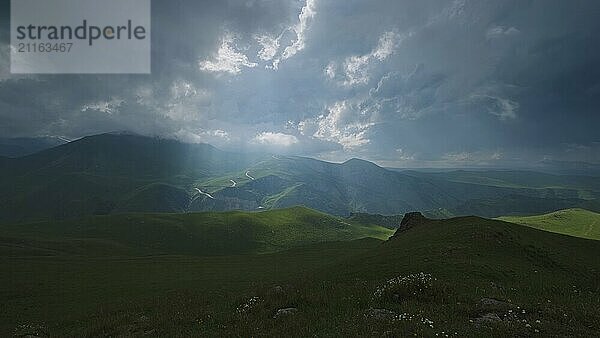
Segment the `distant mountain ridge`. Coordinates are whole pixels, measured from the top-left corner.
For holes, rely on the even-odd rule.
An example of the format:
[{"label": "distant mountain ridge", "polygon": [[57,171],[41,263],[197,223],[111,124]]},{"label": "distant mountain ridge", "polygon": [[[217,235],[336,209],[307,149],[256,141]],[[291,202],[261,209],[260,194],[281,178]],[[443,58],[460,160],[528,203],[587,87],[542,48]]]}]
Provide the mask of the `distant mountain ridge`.
[{"label": "distant mountain ridge", "polygon": [[66,143],[68,141],[59,137],[18,137],[16,138],[0,138],[0,157],[8,157],[12,158],[25,156],[50,148]]},{"label": "distant mountain ridge", "polygon": [[20,158],[0,158],[0,221],[27,221],[37,219],[61,219],[88,215],[130,212],[176,212],[277,209],[301,205],[335,215],[348,216],[353,213],[396,215],[418,209],[430,216],[447,216],[473,214],[490,217],[514,214],[551,212],[559,208],[584,207],[595,210],[600,192],[600,179],[530,173],[526,175],[516,172],[512,178],[498,179],[493,171],[474,174],[466,172],[430,173],[388,170],[366,160],[352,159],[342,163],[331,163],[304,157],[261,154],[243,154],[223,151],[207,144],[189,144],[172,140],[120,133],[91,136]]}]

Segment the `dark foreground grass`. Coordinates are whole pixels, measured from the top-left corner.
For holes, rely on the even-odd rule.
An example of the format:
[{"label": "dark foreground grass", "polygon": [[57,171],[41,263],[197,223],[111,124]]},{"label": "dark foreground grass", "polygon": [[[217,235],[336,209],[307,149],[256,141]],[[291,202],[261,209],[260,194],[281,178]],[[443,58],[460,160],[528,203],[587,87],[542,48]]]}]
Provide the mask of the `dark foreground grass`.
[{"label": "dark foreground grass", "polygon": [[[3,304],[0,316],[0,335],[75,336],[237,336],[242,337],[275,336],[470,336],[484,337],[529,336],[600,336],[599,242],[545,232],[507,223],[467,217],[443,221],[431,221],[414,227],[385,242],[372,239],[344,242],[323,243],[272,254],[204,257],[185,256],[109,257],[62,256],[46,257],[27,255],[1,258],[0,288]],[[278,309],[295,308],[278,314]]]}]

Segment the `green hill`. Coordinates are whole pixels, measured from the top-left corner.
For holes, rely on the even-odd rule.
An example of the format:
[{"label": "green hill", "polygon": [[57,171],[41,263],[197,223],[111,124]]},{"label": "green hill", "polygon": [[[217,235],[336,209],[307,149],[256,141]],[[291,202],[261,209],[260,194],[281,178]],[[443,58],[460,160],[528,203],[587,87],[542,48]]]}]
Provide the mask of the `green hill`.
[{"label": "green hill", "polygon": [[[92,255],[97,251],[102,254],[113,248],[120,248],[116,253],[147,254],[170,254],[213,255],[259,253],[277,251],[316,242],[349,240],[367,237],[386,239],[392,234],[392,230],[372,224],[364,225],[354,222],[350,223],[342,219],[302,207],[260,212],[213,212],[178,214],[124,214],[105,216],[95,216],[72,220],[41,222],[0,226],[1,241],[6,251],[16,247],[36,247],[50,254],[83,254]],[[87,243],[91,247],[87,252],[78,247],[77,243]]]},{"label": "green hill", "polygon": [[600,214],[590,211],[582,209],[566,209],[546,214],[533,216],[514,216],[500,217],[501,220],[531,227],[543,230],[577,237],[600,240]]},{"label": "green hill", "polygon": [[[13,245],[0,256],[0,289],[6,310],[0,312],[0,334],[4,336],[249,336],[411,336],[498,337],[521,336],[598,336],[600,332],[600,284],[599,242],[552,233],[496,220],[468,217],[403,223],[394,237],[385,242],[374,239],[315,243],[307,240],[327,233],[318,221],[332,222],[342,228],[348,227],[339,219],[301,208],[284,211],[253,213],[230,212],[183,215],[131,215],[95,217],[77,222],[2,227],[2,248],[6,248],[6,238],[12,238]],[[196,253],[191,245],[203,246],[202,237],[211,239],[215,245],[236,239],[239,254],[224,256],[151,255],[147,253],[183,253],[175,244]],[[306,245],[267,254],[240,254],[246,249],[294,246],[299,240],[295,234],[278,234],[278,227],[288,233],[292,228],[303,229]],[[263,226],[276,233],[270,237],[242,237]],[[340,237],[362,237],[361,230]],[[212,222],[214,229],[193,219]],[[50,241],[56,245],[52,254],[48,248]],[[279,309],[293,308],[280,316]],[[152,243],[163,243],[161,247],[151,247]],[[82,240],[93,239],[94,246]],[[186,236],[195,237],[188,243]],[[220,237],[211,232],[219,230]]]},{"label": "green hill", "polygon": [[371,224],[383,226],[392,229],[396,229],[400,225],[403,215],[395,215],[387,216],[376,214],[358,213],[354,213],[349,217],[347,218],[349,222],[355,222],[361,224]]}]

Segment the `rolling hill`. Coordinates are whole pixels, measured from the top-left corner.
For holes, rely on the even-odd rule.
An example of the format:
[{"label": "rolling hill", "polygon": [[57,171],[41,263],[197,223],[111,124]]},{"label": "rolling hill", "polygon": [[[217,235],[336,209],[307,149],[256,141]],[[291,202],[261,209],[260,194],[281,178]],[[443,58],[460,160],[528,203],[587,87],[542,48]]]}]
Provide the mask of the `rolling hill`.
[{"label": "rolling hill", "polygon": [[302,245],[327,241],[344,241],[368,237],[387,239],[394,231],[374,224],[363,224],[328,215],[302,207],[260,212],[214,212],[175,214],[124,214],[105,216],[95,216],[63,221],[52,221],[0,226],[1,245],[5,254],[19,253],[29,247],[49,255],[80,254],[92,255],[96,252],[102,254],[112,251],[116,254],[167,254],[212,255],[260,253],[283,250]]},{"label": "rolling hill", "polygon": [[[339,222],[337,218],[303,209],[286,212],[241,213],[237,212],[184,215],[129,215],[93,217],[79,222],[43,223],[1,227],[3,242],[9,236],[26,238],[0,257],[0,277],[0,289],[6,311],[0,311],[0,335],[73,336],[406,336],[504,337],[511,336],[595,336],[599,335],[600,264],[597,258],[600,242],[556,234],[502,221],[472,217],[432,220],[421,217],[405,222],[393,238],[383,241],[374,239],[313,243],[267,254],[253,254],[243,250],[228,256],[196,256],[203,252],[188,245],[185,236],[193,236],[197,246],[205,245],[200,237],[210,236],[217,250],[228,241],[250,244],[253,250],[257,242],[243,236],[249,228],[259,229],[265,225],[276,233],[260,238],[271,246],[294,243],[294,236],[278,239],[277,227],[288,233],[290,225],[322,235],[320,220]],[[160,241],[181,243],[183,250],[167,246],[152,246]],[[195,218],[217,224],[218,229],[201,225]],[[48,241],[53,241],[60,254],[48,252]],[[220,230],[221,236],[215,236],[211,230]],[[194,255],[165,254],[186,252]]]},{"label": "rolling hill", "polygon": [[518,216],[500,217],[499,219],[505,221],[527,226],[543,230],[572,236],[591,239],[600,240],[600,214],[590,211],[582,209],[567,209],[546,214],[533,216]]}]

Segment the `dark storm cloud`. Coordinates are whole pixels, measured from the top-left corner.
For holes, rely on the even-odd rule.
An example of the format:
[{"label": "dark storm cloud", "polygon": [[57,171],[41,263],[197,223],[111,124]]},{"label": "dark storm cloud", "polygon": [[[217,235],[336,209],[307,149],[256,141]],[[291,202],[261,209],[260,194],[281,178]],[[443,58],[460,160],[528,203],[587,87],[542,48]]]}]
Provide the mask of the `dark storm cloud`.
[{"label": "dark storm cloud", "polygon": [[171,137],[193,142],[209,142],[225,148],[247,148],[309,155],[338,160],[360,155],[389,165],[431,166],[504,165],[552,160],[600,162],[598,136],[600,84],[600,37],[600,4],[590,1],[424,1],[303,0],[191,1],[154,1],[152,8],[152,75],[11,76],[8,72],[8,4],[3,1],[0,34],[0,122],[0,136],[58,135],[72,137],[115,130],[128,130],[143,134]]}]

